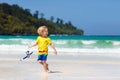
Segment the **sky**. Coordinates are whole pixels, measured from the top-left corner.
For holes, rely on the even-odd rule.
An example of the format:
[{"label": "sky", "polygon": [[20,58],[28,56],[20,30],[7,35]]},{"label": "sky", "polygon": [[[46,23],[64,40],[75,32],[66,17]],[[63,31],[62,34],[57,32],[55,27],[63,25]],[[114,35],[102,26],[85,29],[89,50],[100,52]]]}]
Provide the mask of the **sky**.
[{"label": "sky", "polygon": [[120,0],[0,0],[0,3],[2,3],[17,4],[22,7],[25,8],[30,9],[33,14],[37,9],[40,13],[44,13],[46,18],[50,19],[50,16],[54,16],[56,18],[60,18],[64,20],[65,22],[70,21],[78,28],[83,29],[85,33],[83,34],[88,35],[120,35]]}]

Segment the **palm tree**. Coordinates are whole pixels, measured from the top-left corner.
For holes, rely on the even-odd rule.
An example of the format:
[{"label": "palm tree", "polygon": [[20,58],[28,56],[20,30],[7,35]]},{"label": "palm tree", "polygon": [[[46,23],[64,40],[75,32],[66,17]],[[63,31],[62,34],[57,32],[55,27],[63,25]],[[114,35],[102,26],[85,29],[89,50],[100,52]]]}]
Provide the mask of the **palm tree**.
[{"label": "palm tree", "polygon": [[40,13],[41,19],[45,18],[44,17],[44,13]]},{"label": "palm tree", "polygon": [[59,24],[60,22],[60,18],[57,18],[57,19],[56,23]]},{"label": "palm tree", "polygon": [[60,24],[63,25],[63,21],[64,20],[60,19]]},{"label": "palm tree", "polygon": [[51,22],[55,21],[54,20],[54,16],[51,16],[50,19]]},{"label": "palm tree", "polygon": [[35,11],[35,14],[34,12],[33,16],[38,19],[39,13],[39,11]]}]

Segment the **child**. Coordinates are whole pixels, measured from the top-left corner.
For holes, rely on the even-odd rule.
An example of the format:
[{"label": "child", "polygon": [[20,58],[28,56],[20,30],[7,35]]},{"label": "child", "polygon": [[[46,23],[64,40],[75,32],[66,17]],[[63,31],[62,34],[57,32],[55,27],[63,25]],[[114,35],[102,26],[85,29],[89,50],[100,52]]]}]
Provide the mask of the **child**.
[{"label": "child", "polygon": [[57,51],[56,51],[55,47],[50,38],[47,37],[48,33],[48,28],[46,26],[43,26],[39,27],[37,31],[40,36],[39,35],[36,41],[33,45],[29,46],[29,48],[31,48],[37,45],[38,45],[38,62],[42,65],[43,65],[44,70],[46,73],[49,69],[48,68],[48,64],[46,63],[47,59],[48,51],[48,47],[49,43],[50,45],[53,49],[55,54],[57,55]]}]

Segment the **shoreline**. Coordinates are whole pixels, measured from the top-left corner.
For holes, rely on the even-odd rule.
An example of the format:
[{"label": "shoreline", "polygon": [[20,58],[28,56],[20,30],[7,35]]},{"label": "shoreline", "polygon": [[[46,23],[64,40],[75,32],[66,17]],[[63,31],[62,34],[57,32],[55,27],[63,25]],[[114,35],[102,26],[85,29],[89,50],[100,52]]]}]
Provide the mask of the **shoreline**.
[{"label": "shoreline", "polygon": [[[94,60],[58,60],[54,59],[50,59],[46,62],[58,62],[71,63],[71,62],[74,63],[89,64],[99,64],[112,65],[120,65],[120,61],[109,61],[108,59],[108,61]],[[26,61],[31,62],[37,62],[37,60],[35,59],[29,59],[21,61],[19,60],[21,59],[16,58],[12,59],[14,58],[0,58],[0,62],[3,61],[8,62],[12,62],[10,61],[15,62],[13,61],[18,62],[28,62]]]}]

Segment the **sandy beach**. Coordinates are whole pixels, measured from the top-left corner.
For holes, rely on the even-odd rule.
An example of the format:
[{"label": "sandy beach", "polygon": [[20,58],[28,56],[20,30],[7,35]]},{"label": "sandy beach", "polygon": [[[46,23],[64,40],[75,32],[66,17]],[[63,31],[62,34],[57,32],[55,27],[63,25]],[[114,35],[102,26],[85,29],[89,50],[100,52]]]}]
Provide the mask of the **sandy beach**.
[{"label": "sandy beach", "polygon": [[101,57],[97,58],[97,57],[92,58],[94,57],[83,56],[79,57],[69,56],[56,56],[58,57],[53,56],[49,56],[48,59],[49,67],[52,72],[50,73],[44,73],[42,68],[41,65],[38,64],[35,57],[31,57],[31,58],[24,61],[19,61],[19,56],[15,57],[16,55],[15,56],[11,55],[11,57],[7,57],[7,59],[4,55],[0,55],[3,56],[0,59],[0,80],[120,80],[120,59],[109,58],[101,59]]}]

